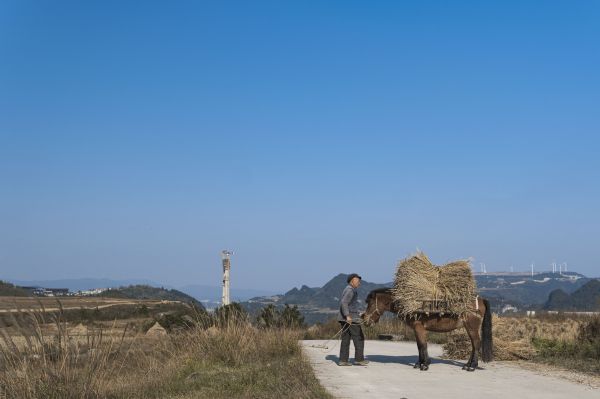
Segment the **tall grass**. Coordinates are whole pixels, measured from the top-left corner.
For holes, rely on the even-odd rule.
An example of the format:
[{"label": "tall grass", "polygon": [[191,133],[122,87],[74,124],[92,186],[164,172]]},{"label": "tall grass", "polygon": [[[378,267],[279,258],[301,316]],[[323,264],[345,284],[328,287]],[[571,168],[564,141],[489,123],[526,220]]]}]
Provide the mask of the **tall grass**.
[{"label": "tall grass", "polygon": [[303,333],[295,330],[258,330],[239,318],[231,322],[202,320],[192,328],[176,331],[164,337],[149,337],[134,334],[130,329],[120,329],[118,336],[114,330],[89,330],[83,337],[70,334],[71,329],[58,312],[53,314],[20,312],[15,316],[10,328],[0,328],[0,398],[189,398],[205,397],[218,398],[328,398],[329,396],[319,384],[308,362],[303,358],[298,341]]},{"label": "tall grass", "polygon": [[[551,315],[533,318],[523,317],[494,317],[493,326],[494,356],[496,360],[528,360],[558,365],[571,369],[596,373],[600,373],[600,317],[580,316]],[[462,329],[448,335],[448,341],[444,346],[445,356],[456,359],[466,359],[471,351],[470,339]]]},{"label": "tall grass", "polygon": [[600,315],[587,320],[579,325],[577,337],[571,340],[562,340],[555,337],[533,338],[532,343],[538,353],[535,360],[553,364],[577,370],[600,374]]}]

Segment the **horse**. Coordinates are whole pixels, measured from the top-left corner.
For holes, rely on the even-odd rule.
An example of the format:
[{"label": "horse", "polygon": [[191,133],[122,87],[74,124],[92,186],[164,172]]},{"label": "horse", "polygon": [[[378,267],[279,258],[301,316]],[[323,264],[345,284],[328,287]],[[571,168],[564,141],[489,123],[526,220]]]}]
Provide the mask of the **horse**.
[{"label": "horse", "polygon": [[[419,354],[419,361],[413,366],[423,371],[428,370],[431,362],[427,350],[427,331],[440,332],[449,332],[464,326],[471,341],[472,347],[471,356],[462,369],[468,371],[474,371],[478,366],[478,350],[481,346],[482,355],[480,359],[484,362],[489,362],[493,360],[492,323],[492,319],[489,300],[477,297],[476,309],[462,317],[451,314],[434,314],[420,313],[404,319],[405,323],[414,330]],[[366,298],[367,308],[361,317],[364,324],[368,326],[378,322],[385,311],[399,314],[398,304],[394,301],[392,290],[388,288],[372,290]]]}]

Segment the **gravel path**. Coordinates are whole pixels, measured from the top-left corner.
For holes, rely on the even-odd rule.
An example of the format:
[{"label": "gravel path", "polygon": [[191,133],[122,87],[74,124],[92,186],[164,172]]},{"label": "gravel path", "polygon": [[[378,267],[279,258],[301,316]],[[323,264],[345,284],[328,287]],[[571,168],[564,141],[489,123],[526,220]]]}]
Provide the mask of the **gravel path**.
[{"label": "gravel path", "polygon": [[[325,388],[337,398],[407,398],[440,397],[449,398],[472,399],[515,398],[542,399],[575,398],[579,399],[600,398],[600,389],[561,378],[555,375],[527,369],[512,362],[493,362],[486,364],[480,363],[483,369],[472,372],[463,371],[461,362],[439,359],[443,349],[438,345],[429,345],[429,353],[433,358],[429,371],[421,371],[412,367],[417,358],[416,344],[412,342],[367,341],[365,345],[366,358],[371,361],[368,366],[338,367],[339,341],[302,341],[304,351],[315,370],[317,376]],[[323,343],[328,345],[327,349],[322,348]],[[351,344],[351,358],[353,349]]]}]

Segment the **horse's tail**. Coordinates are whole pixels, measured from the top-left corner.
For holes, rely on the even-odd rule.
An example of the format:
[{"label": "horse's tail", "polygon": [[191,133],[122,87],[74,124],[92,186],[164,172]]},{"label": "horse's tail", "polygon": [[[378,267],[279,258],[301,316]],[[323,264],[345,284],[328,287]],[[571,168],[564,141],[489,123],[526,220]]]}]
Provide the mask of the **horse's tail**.
[{"label": "horse's tail", "polygon": [[481,348],[482,354],[482,362],[489,362],[493,360],[493,349],[492,326],[492,319],[491,308],[490,304],[488,300],[482,298],[485,308],[485,312],[482,324],[482,344]]}]

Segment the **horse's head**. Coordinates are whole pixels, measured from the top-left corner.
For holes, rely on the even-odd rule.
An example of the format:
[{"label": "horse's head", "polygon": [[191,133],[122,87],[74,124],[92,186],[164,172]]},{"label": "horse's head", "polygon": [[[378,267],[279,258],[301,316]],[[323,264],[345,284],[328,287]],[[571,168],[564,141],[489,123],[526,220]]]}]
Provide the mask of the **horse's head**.
[{"label": "horse's head", "polygon": [[385,311],[390,311],[392,300],[392,296],[389,289],[376,289],[369,293],[366,299],[367,307],[366,311],[362,315],[363,323],[367,326],[377,323]]}]

